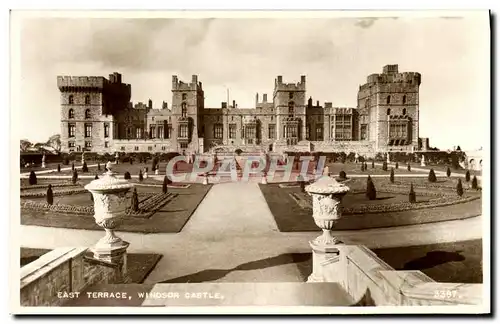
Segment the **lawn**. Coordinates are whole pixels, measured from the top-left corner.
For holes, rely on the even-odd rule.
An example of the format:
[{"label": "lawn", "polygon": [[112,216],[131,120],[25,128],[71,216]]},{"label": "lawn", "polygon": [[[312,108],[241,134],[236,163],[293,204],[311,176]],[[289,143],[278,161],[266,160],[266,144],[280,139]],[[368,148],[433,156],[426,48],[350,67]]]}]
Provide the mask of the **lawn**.
[{"label": "lawn", "polygon": [[[131,217],[125,217],[122,224],[117,230],[119,231],[149,233],[176,233],[181,231],[183,227],[211,187],[211,185],[191,184],[190,188],[172,188],[168,191],[178,195],[149,218]],[[68,214],[46,211],[24,210],[21,210],[21,224],[26,225],[33,225],[53,227],[95,230],[101,230],[103,229],[96,225],[93,216],[89,215]],[[74,205],[79,204],[87,205],[91,204],[90,193],[86,193],[67,196],[63,196],[64,202],[59,203]],[[161,187],[147,187],[137,186],[137,190],[139,194],[146,192],[161,192]],[[45,201],[44,197],[38,198],[38,201]],[[26,198],[29,200],[37,200],[34,198]],[[55,196],[54,201],[61,197]]]},{"label": "lawn", "polygon": [[[448,166],[444,165],[432,165],[428,164],[424,167],[420,166],[420,163],[416,163],[412,162],[413,163],[410,163],[412,167],[424,169],[428,170],[433,169],[436,171],[446,172]],[[453,173],[463,174],[464,178],[467,170],[465,169],[454,169],[450,164],[450,171]],[[481,176],[482,172],[480,171],[470,170],[470,174],[472,178],[473,175],[480,176]]]},{"label": "lawn", "polygon": [[[127,274],[129,277],[131,283],[143,283],[146,278],[151,272],[162,257],[160,254],[132,253],[127,253]],[[20,255],[21,256],[20,263],[21,267],[34,261],[44,254],[52,251],[48,249],[30,248],[21,248]],[[85,255],[92,258],[93,254],[89,251]]]},{"label": "lawn", "polygon": [[[413,210],[344,215],[335,226],[335,230],[350,230],[387,227],[420,224],[449,220],[470,218],[481,214],[481,198],[472,201],[453,205]],[[305,231],[318,231],[319,229],[313,221],[311,208],[302,208],[290,194],[303,195],[298,187],[280,188],[278,184],[259,185],[259,186],[274,217],[280,231],[284,232]],[[362,194],[350,193],[343,198],[344,207],[363,205],[382,204],[401,201],[406,202],[408,197],[402,194],[382,193],[378,196],[385,199],[370,201]],[[357,178],[348,183],[353,191],[365,188],[366,180]],[[430,190],[416,189],[417,203],[430,199],[424,195],[425,191],[438,191],[443,189],[438,188]],[[375,178],[374,183],[377,188],[389,187],[388,179]],[[397,182],[401,185],[406,185],[409,189],[409,182],[417,180],[413,178],[402,178]],[[474,191],[466,191],[465,195],[479,195]],[[445,180],[452,182],[451,178]]]},{"label": "lawn", "polygon": [[[437,282],[456,283],[483,283],[482,268],[482,240],[471,240],[467,241],[403,247],[376,249],[372,250],[376,255],[396,270],[420,270]],[[310,253],[296,253],[291,256],[301,274],[302,279],[306,281],[308,276],[312,273],[312,262]]]},{"label": "lawn", "polygon": [[[381,165],[376,165],[372,168],[371,162],[367,162],[367,171],[361,171],[361,163],[326,163],[325,167],[328,166],[330,174],[336,176],[342,171],[346,172],[347,176],[350,174],[374,174],[378,175],[381,174],[385,174],[389,175],[392,167],[388,167],[387,171],[383,170]],[[400,163],[398,169],[394,169],[395,175],[400,174],[420,174],[423,173],[418,171],[412,170],[413,171],[408,171],[405,164]]]}]

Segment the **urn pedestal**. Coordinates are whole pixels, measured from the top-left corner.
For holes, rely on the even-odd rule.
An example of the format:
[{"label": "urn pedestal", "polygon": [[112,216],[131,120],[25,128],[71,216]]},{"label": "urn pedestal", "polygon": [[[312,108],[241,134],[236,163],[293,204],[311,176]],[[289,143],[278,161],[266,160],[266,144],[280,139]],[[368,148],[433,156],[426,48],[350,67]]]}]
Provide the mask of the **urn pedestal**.
[{"label": "urn pedestal", "polygon": [[342,243],[337,237],[333,236],[332,231],[342,215],[342,198],[351,190],[345,185],[328,176],[324,175],[315,182],[305,187],[306,192],[312,196],[313,212],[313,218],[316,225],[324,232],[319,237],[309,242],[313,252],[313,271],[307,281],[310,282],[320,282],[324,281],[324,273],[323,269],[325,265],[339,261],[340,257],[340,252],[338,245]]},{"label": "urn pedestal", "polygon": [[116,236],[114,231],[120,224],[127,211],[130,204],[130,200],[126,193],[134,186],[127,181],[116,178],[111,169],[112,163],[108,162],[106,166],[107,170],[100,179],[96,179],[84,187],[91,192],[94,200],[95,222],[105,230],[105,236],[98,241],[91,249],[95,259],[106,262],[112,263],[118,265],[118,272],[121,278],[117,278],[118,283],[125,281],[126,275],[126,253],[129,243]]},{"label": "urn pedestal", "polygon": [[262,184],[268,184],[267,179],[267,175],[266,173],[262,173],[261,185]]},{"label": "urn pedestal", "polygon": [[204,185],[208,185],[209,184],[208,179],[208,175],[204,174],[206,175],[203,175],[203,180],[202,184]]}]

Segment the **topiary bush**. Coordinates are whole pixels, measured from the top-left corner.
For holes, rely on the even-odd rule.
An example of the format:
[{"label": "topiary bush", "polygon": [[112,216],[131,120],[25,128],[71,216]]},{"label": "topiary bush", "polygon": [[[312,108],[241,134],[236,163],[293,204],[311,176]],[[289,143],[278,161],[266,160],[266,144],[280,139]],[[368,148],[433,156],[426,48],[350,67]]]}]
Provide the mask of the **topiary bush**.
[{"label": "topiary bush", "polygon": [[139,181],[143,181],[143,175],[142,170],[139,170],[139,176],[138,174],[139,178]]},{"label": "topiary bush", "polygon": [[428,181],[434,183],[438,180],[437,179],[435,173],[433,169],[430,169],[428,177]]},{"label": "topiary bush", "polygon": [[88,172],[88,167],[86,162],[85,160],[82,166],[82,172]]},{"label": "topiary bush", "polygon": [[395,164],[395,169],[398,169],[399,167],[399,165],[397,161]]},{"label": "topiary bush", "polygon": [[478,182],[476,177],[474,174],[471,185],[472,189],[478,190]]},{"label": "topiary bush", "polygon": [[129,180],[131,179],[131,174],[127,171],[126,173],[125,171],[124,178],[124,179]]},{"label": "topiary bush", "polygon": [[96,174],[94,179],[96,180],[99,179],[98,175]]},{"label": "topiary bush", "polygon": [[413,188],[413,184],[411,184],[409,195],[409,202],[412,203],[416,203],[416,194]]},{"label": "topiary bush", "polygon": [[458,182],[456,187],[456,191],[458,196],[463,196],[463,192],[464,193],[462,184],[461,179],[458,179]]},{"label": "topiary bush", "polygon": [[34,171],[31,171],[29,177],[29,184],[32,185],[36,185],[37,183],[37,179],[36,175]]},{"label": "topiary bush", "polygon": [[339,172],[339,178],[345,180],[343,179],[347,179],[346,172],[342,170],[342,171]]},{"label": "topiary bush", "polygon": [[69,165],[69,160],[66,156],[63,161],[64,166],[65,165]]},{"label": "topiary bush", "polygon": [[57,166],[57,172],[61,172],[61,168],[59,163]]},{"label": "topiary bush", "polygon": [[409,162],[407,165],[407,170],[410,171],[411,171],[411,166]]},{"label": "topiary bush", "polygon": [[390,177],[390,182],[393,183],[394,183],[394,170],[395,169],[391,168]]},{"label": "topiary bush", "polygon": [[370,200],[375,200],[376,198],[376,189],[372,180],[370,176],[368,176],[367,182],[366,197]]},{"label": "topiary bush", "polygon": [[72,179],[72,183],[75,184],[77,183],[78,178],[78,174],[76,169],[73,170]]},{"label": "topiary bush", "polygon": [[76,169],[75,168],[74,161],[71,166],[71,169],[72,171]]},{"label": "topiary bush", "polygon": [[469,170],[467,170],[465,176],[465,181],[468,182],[470,181],[470,174]]},{"label": "topiary bush", "polygon": [[305,183],[304,179],[300,174],[297,178],[297,180],[299,183],[300,188],[301,192],[305,192]]},{"label": "topiary bush", "polygon": [[162,191],[163,193],[167,193],[168,191],[168,177],[165,175],[162,187]]},{"label": "topiary bush", "polygon": [[131,201],[131,206],[133,211],[136,212],[139,210],[139,202],[138,197],[137,190],[135,187],[134,190],[132,194]]},{"label": "topiary bush", "polygon": [[389,170],[388,169],[387,163],[388,162],[384,161],[382,166],[382,170],[385,171]]},{"label": "topiary bush", "polygon": [[451,171],[449,167],[447,167],[446,173],[447,177],[450,177],[451,173]]},{"label": "topiary bush", "polygon": [[92,193],[90,193],[90,199],[93,203],[94,202],[94,198]]},{"label": "topiary bush", "polygon": [[100,163],[98,163],[97,166],[97,170],[100,171],[101,169]]},{"label": "topiary bush", "polygon": [[372,162],[371,167],[372,169],[375,168],[375,164],[373,159]]},{"label": "topiary bush", "polygon": [[52,205],[53,205],[53,196],[52,185],[50,184],[49,183],[46,195],[46,198],[47,204]]}]

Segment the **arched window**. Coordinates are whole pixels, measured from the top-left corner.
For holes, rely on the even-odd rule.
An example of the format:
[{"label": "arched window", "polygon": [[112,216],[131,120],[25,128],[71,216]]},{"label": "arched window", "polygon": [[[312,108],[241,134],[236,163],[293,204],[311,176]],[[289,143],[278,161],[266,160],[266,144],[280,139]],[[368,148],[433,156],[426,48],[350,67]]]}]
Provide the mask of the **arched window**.
[{"label": "arched window", "polygon": [[68,99],[68,103],[70,104],[74,104],[74,96],[72,95],[70,95]]},{"label": "arched window", "polygon": [[72,109],[70,109],[68,115],[69,119],[73,119],[74,117],[74,110]]},{"label": "arched window", "polygon": [[404,108],[403,111],[403,115],[406,115],[406,108]]},{"label": "arched window", "polygon": [[90,109],[86,109],[85,112],[85,119],[87,119],[91,118],[91,116]]},{"label": "arched window", "polygon": [[391,111],[389,107],[387,110],[387,115],[391,115],[390,114]]},{"label": "arched window", "polygon": [[289,95],[289,99],[293,99],[293,92],[290,92]]},{"label": "arched window", "polygon": [[85,103],[86,105],[90,105],[90,97],[91,96],[87,95],[85,97]]},{"label": "arched window", "polygon": [[182,98],[183,102],[185,100],[187,100],[187,94],[185,93],[182,94]]},{"label": "arched window", "polygon": [[387,104],[390,104],[391,98],[390,96],[387,96]]},{"label": "arched window", "polygon": [[406,95],[404,95],[402,101],[403,104],[407,103],[406,102]]},{"label": "arched window", "polygon": [[370,99],[366,99],[365,104],[365,108],[369,108],[370,106]]},{"label": "arched window", "polygon": [[184,101],[181,105],[181,115],[182,117],[186,117],[187,115],[187,106],[185,102]]},{"label": "arched window", "polygon": [[288,104],[288,111],[289,117],[293,117],[294,111],[294,102],[292,101],[291,100]]}]

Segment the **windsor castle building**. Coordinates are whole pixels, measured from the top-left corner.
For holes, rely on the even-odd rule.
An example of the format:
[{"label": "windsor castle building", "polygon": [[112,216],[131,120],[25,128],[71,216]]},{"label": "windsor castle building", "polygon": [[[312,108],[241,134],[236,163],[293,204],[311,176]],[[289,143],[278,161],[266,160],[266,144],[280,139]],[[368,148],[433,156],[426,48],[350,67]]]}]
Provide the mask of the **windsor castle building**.
[{"label": "windsor castle building", "polygon": [[368,75],[366,82],[358,88],[357,107],[334,107],[330,101],[321,105],[306,95],[306,77],[302,75],[298,83],[285,83],[281,75],[276,77],[271,99],[265,93],[260,100],[257,93],[254,108],[238,108],[236,102],[222,102],[220,107],[205,107],[202,83],[195,74],[189,83],[179,80],[177,76],[172,76],[172,103],[170,109],[165,101],[160,108],[154,108],[151,99],[147,104],[130,102],[131,94],[131,85],[122,82],[122,76],[118,73],[109,74],[109,78],[90,76],[57,76],[57,82],[61,97],[61,143],[63,152],[89,151],[102,153],[129,152],[147,152],[154,153],[171,152],[198,153],[220,151],[234,152],[238,148],[245,152],[333,151],[356,152],[369,155],[379,152],[399,151],[410,152],[421,149],[419,137],[419,90],[421,75],[415,72],[398,72],[398,65],[386,65],[381,73]]}]

